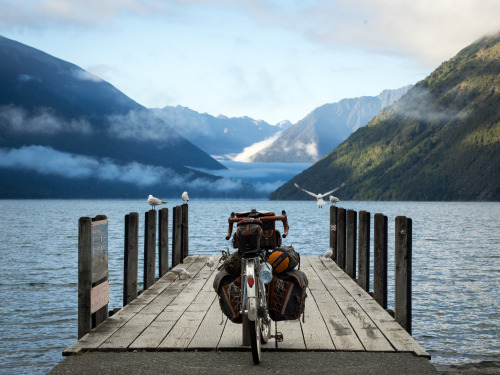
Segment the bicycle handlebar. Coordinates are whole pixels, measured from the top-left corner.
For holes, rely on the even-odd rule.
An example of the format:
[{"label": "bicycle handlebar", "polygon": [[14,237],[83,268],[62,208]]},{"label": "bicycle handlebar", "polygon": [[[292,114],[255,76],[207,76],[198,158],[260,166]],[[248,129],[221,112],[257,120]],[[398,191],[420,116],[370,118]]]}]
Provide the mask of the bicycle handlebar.
[{"label": "bicycle handlebar", "polygon": [[[284,232],[282,236],[284,238],[288,235],[289,225],[288,227],[287,217],[282,215],[280,216],[262,216],[255,219],[262,221],[260,222],[274,221],[278,221],[278,220],[282,221],[284,229]],[[233,223],[237,223],[243,220],[248,219],[250,218],[246,217],[237,217],[239,218],[230,217],[228,220],[229,225],[228,232],[227,237],[226,235],[226,240],[229,240],[231,238],[233,227]]]}]

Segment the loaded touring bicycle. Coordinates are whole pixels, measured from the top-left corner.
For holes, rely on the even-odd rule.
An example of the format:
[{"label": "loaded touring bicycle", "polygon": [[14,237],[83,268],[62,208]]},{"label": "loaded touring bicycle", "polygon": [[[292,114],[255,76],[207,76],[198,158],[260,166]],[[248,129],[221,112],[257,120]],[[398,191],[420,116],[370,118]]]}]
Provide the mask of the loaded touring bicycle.
[{"label": "loaded touring bicycle", "polygon": [[[271,321],[299,319],[304,311],[307,283],[307,279],[304,273],[294,269],[298,264],[300,270],[300,257],[291,246],[281,246],[282,238],[287,237],[289,228],[286,213],[282,210],[282,215],[277,216],[272,212],[251,210],[247,212],[232,213],[228,220],[229,224],[226,240],[232,240],[232,247],[238,250],[231,254],[225,254],[223,263],[214,281],[214,289],[218,293],[221,310],[233,323],[243,323],[243,342],[249,336],[254,364],[261,363],[261,345],[266,344],[272,336],[276,339],[276,344],[284,338],[275,325],[275,334],[271,336]],[[283,225],[283,236],[276,228],[276,221],[281,221]],[[236,222],[237,228],[233,235],[233,227]]]}]

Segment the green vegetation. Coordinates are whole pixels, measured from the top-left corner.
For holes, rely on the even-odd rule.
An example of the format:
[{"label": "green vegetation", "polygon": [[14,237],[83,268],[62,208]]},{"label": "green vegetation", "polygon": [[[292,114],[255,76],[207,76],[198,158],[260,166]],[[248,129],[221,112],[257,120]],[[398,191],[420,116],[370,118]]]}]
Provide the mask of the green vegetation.
[{"label": "green vegetation", "polygon": [[306,199],[304,195],[293,186],[294,181],[306,189],[321,193],[346,181],[346,187],[336,193],[341,199],[376,200],[500,200],[500,34],[479,40],[436,69],[432,74],[413,88],[399,101],[384,110],[368,124],[354,133],[350,137],[322,159],[271,194],[271,199]]}]

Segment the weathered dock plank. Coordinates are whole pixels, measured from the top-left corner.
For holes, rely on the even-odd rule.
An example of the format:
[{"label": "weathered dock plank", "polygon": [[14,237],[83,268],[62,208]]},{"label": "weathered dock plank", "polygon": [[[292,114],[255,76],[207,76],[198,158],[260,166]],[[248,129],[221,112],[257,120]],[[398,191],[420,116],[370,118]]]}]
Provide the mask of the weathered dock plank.
[{"label": "weathered dock plank", "polygon": [[213,300],[197,331],[195,336],[191,341],[187,348],[198,349],[212,349],[218,347],[224,328],[225,318],[220,308],[218,300],[213,290],[212,289]]},{"label": "weathered dock plank", "polygon": [[[222,315],[216,294],[212,286],[217,270],[206,266],[207,255],[191,255],[179,266],[187,269],[192,277],[181,281],[170,271],[137,298],[65,351],[63,355],[71,355],[82,351],[157,350],[226,350],[242,348],[242,325],[233,323]],[[430,357],[425,351],[377,302],[331,260],[317,257],[302,257],[301,268],[307,275],[309,284],[304,320],[278,322],[278,331],[283,333],[284,341],[278,344],[278,350],[368,351],[381,352],[412,352],[419,356]],[[263,350],[277,350],[272,338]],[[273,321],[272,328],[273,334],[275,326]],[[215,257],[217,262],[221,257]]]},{"label": "weathered dock plank", "polygon": [[[333,341],[336,350],[356,351],[360,351],[364,349],[358,337],[332,295],[340,295],[342,291],[329,293],[327,287],[317,273],[317,269],[313,269],[305,274],[308,276],[310,290],[326,325],[328,331]],[[303,259],[302,263],[309,262],[313,259]],[[337,287],[339,285],[329,285],[330,288]],[[306,310],[308,307],[308,301],[306,301]]]}]

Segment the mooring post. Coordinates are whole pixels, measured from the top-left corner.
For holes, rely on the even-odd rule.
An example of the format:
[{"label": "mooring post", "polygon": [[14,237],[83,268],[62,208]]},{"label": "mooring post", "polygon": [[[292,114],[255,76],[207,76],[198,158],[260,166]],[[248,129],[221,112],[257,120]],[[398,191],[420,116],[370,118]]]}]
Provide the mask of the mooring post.
[{"label": "mooring post", "polygon": [[79,220],[78,235],[78,339],[79,339],[92,330],[92,324],[90,311],[91,307],[91,290],[92,284],[91,277],[92,267],[91,263],[92,259],[91,252],[91,223],[92,221],[90,217],[81,217]]},{"label": "mooring post", "polygon": [[356,266],[357,262],[356,255],[357,255],[356,248],[357,243],[356,239],[357,231],[357,212],[349,208],[346,213],[346,272],[352,279],[356,279]]},{"label": "mooring post", "polygon": [[123,297],[123,306],[127,305],[137,297],[138,266],[138,255],[139,251],[138,247],[139,219],[139,214],[135,212],[125,215],[125,232],[124,255],[124,274]]},{"label": "mooring post", "polygon": [[163,208],[159,211],[158,226],[158,249],[159,255],[158,259],[159,273],[160,278],[168,272],[168,259],[169,253],[168,247],[169,243],[168,224],[168,208]]},{"label": "mooring post", "polygon": [[377,212],[374,216],[374,299],[385,309],[387,309],[387,235],[388,231],[387,220],[387,216]]},{"label": "mooring post", "polygon": [[182,257],[181,255],[182,262],[189,254],[189,233],[188,208],[188,204],[186,203],[181,206],[182,208]]},{"label": "mooring post", "polygon": [[332,205],[331,207],[330,205],[330,238],[329,247],[332,248],[333,252],[331,259],[337,262],[337,207]]},{"label": "mooring post", "polygon": [[412,305],[411,297],[412,291],[412,220],[403,216],[398,216],[395,220],[395,318],[402,327],[411,335]]},{"label": "mooring post", "polygon": [[182,242],[182,210],[180,206],[174,206],[173,209],[173,220],[172,249],[172,267],[174,267],[183,261],[182,256],[182,248],[181,250]]},{"label": "mooring post", "polygon": [[343,208],[338,208],[337,211],[337,265],[345,271],[346,246],[346,210]]},{"label": "mooring post", "polygon": [[366,211],[360,211],[359,214],[358,240],[358,283],[365,291],[369,292],[369,287],[370,259],[370,214]]},{"label": "mooring post", "polygon": [[156,242],[156,223],[157,219],[155,210],[150,210],[145,213],[145,223],[144,246],[144,262],[143,289],[146,290],[155,283],[155,264]]}]

